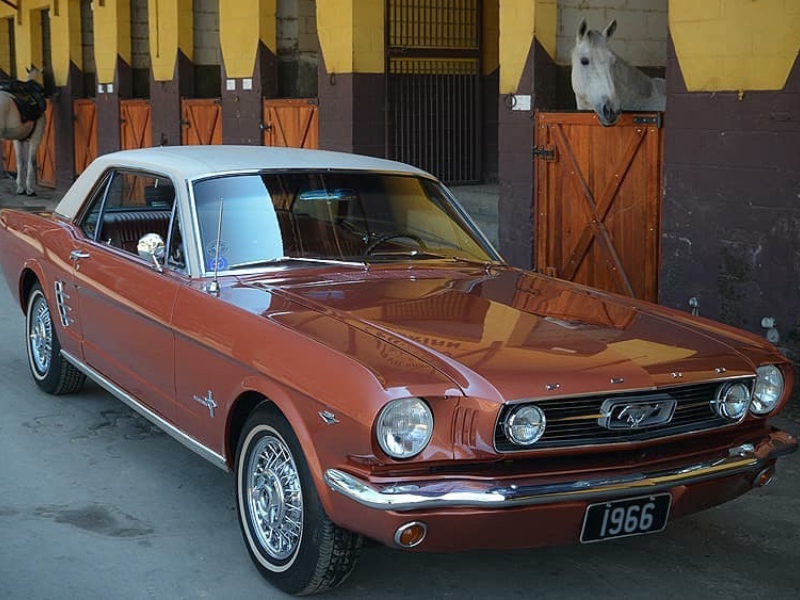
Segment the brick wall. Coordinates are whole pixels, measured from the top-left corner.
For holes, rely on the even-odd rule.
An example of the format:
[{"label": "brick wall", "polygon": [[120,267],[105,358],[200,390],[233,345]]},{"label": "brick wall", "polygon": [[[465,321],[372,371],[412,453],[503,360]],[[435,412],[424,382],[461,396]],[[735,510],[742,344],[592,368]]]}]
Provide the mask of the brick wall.
[{"label": "brick wall", "polygon": [[700,314],[762,334],[761,317],[775,317],[783,340],[796,357],[800,356],[800,211],[800,127],[800,59],[797,59],[782,91],[709,92],[688,92],[673,49],[667,65],[668,106],[665,130],[664,191],[662,226],[662,264],[660,276],[660,302],[688,311],[688,298],[695,297],[700,301]]},{"label": "brick wall", "polygon": [[277,48],[279,64],[279,97],[317,97],[317,87],[318,43],[316,21],[316,9],[314,0],[279,0],[277,6]]},{"label": "brick wall", "polygon": [[94,42],[92,9],[91,0],[81,0],[81,37],[82,51],[83,73],[96,73],[94,53]]},{"label": "brick wall", "polygon": [[219,29],[219,0],[194,0],[194,65],[221,65],[222,61],[221,55]]},{"label": "brick wall", "polygon": [[630,63],[637,66],[664,66],[666,62],[666,50],[668,26],[668,0],[598,0],[590,2],[586,0],[558,0],[557,64],[569,64],[578,23],[582,17],[586,18],[590,27],[601,31],[613,19],[617,20],[618,27],[612,38],[611,46],[617,54]]},{"label": "brick wall", "polygon": [[131,24],[131,35],[132,67],[135,69],[149,69],[151,64],[150,58],[149,41],[147,0],[130,0]]}]

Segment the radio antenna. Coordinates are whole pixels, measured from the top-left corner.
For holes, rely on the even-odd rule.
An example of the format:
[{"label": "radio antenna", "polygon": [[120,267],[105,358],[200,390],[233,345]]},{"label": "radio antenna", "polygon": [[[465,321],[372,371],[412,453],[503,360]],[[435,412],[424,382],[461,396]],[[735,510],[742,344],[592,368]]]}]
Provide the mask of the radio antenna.
[{"label": "radio antenna", "polygon": [[220,259],[221,236],[224,202],[222,196],[219,199],[219,204],[218,223],[215,249],[214,270],[213,279],[208,288],[208,292],[218,296],[220,293],[220,288],[218,278]]}]

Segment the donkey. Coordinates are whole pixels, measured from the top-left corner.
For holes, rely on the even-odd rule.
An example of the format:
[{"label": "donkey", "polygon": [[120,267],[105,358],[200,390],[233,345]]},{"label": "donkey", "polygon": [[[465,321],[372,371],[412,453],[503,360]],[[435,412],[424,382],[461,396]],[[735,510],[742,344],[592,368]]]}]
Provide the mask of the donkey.
[{"label": "donkey", "polygon": [[[45,128],[44,101],[43,88],[34,79],[40,75],[39,69],[32,67],[27,69],[27,78],[25,82],[14,81],[4,82],[0,89],[0,138],[13,140],[17,166],[16,193],[35,197],[34,185],[36,176],[35,160],[38,148],[42,140]],[[14,97],[19,98],[20,94],[24,96],[21,101],[26,109],[23,115]]]},{"label": "donkey", "polygon": [[617,27],[616,20],[612,20],[602,33],[595,30],[590,30],[584,17],[578,25],[576,40],[571,59],[572,67],[571,79],[578,110],[594,110],[602,126],[612,126],[618,122],[622,110],[637,111],[664,111],[666,102],[664,79],[651,78],[626,62],[609,48],[608,42]]}]

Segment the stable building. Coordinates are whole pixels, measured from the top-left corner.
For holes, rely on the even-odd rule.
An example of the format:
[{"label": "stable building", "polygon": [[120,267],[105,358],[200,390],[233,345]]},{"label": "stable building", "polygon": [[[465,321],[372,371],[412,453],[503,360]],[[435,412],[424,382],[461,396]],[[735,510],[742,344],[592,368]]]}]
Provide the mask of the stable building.
[{"label": "stable building", "polygon": [[[421,166],[454,185],[496,184],[497,194],[485,209],[497,214],[499,250],[513,264],[654,301],[761,332],[762,318],[772,318],[784,347],[800,354],[800,130],[800,4],[777,0],[319,0],[1,0],[0,9],[0,73],[19,78],[27,65],[45,66],[49,122],[38,159],[40,185],[65,189],[95,156],[115,150],[156,145],[236,143],[317,147],[393,158]],[[570,85],[570,51],[580,17],[600,30],[614,17],[619,25],[610,46],[629,62],[667,80],[666,112],[627,115],[613,128],[601,129],[592,113],[576,112]],[[5,151],[5,168],[13,171],[13,158]]]}]

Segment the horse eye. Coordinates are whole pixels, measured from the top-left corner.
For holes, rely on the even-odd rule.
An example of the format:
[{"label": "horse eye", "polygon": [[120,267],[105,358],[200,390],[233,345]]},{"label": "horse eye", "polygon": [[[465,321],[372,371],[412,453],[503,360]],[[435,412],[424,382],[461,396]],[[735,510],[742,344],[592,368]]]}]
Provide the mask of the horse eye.
[{"label": "horse eye", "polygon": [[589,64],[589,59],[585,57],[582,57],[580,60],[581,64],[584,65],[584,66]]}]

